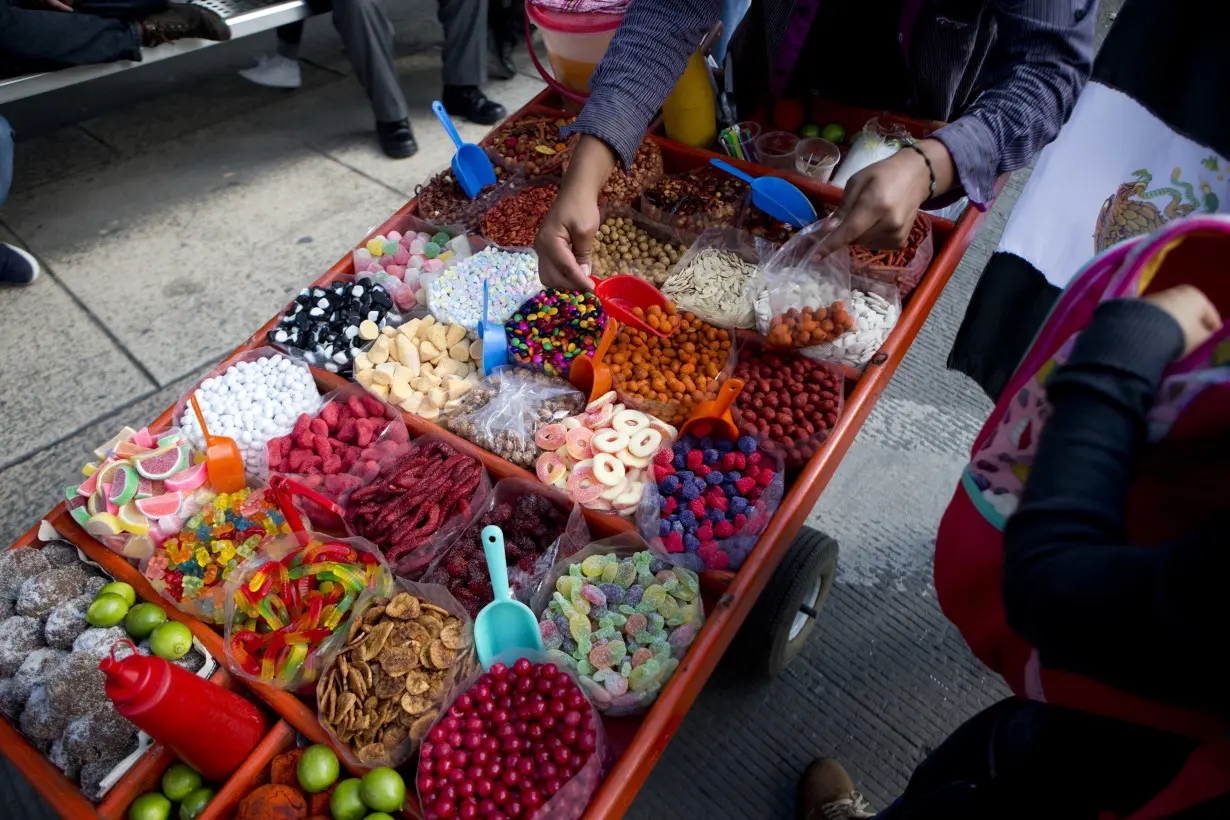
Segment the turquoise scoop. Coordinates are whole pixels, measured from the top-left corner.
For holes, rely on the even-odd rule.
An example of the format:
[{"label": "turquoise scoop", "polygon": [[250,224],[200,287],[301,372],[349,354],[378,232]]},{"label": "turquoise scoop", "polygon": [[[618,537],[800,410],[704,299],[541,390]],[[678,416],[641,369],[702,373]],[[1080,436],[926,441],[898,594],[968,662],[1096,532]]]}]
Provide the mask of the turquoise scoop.
[{"label": "turquoise scoop", "polygon": [[475,643],[481,665],[486,671],[496,658],[508,653],[529,652],[543,652],[544,648],[536,619],[529,607],[513,598],[509,588],[503,532],[498,526],[485,526],[480,535],[489,570],[494,599],[479,612],[474,625]]}]

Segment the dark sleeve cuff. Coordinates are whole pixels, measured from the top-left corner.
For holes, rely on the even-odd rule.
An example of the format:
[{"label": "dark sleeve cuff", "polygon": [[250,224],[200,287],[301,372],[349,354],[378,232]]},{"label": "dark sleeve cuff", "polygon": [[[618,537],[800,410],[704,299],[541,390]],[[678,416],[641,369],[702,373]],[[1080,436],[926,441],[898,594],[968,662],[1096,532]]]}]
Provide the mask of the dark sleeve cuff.
[{"label": "dark sleeve cuff", "polygon": [[1059,371],[1091,367],[1112,370],[1136,376],[1154,385],[1159,382],[1167,366],[1182,353],[1184,344],[1182,332],[1177,322],[1162,309],[1140,299],[1116,299],[1101,304],[1096,310],[1092,321],[1080,336],[1066,365]]}]

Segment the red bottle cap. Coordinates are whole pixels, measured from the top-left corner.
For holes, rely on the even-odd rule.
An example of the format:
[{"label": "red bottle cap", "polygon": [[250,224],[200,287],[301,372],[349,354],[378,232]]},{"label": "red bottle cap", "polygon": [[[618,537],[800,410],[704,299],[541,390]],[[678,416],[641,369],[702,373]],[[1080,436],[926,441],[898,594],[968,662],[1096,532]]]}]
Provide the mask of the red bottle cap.
[{"label": "red bottle cap", "polygon": [[[114,701],[125,701],[131,699],[137,695],[144,680],[148,675],[148,671],[142,662],[144,658],[138,654],[132,640],[124,639],[114,643],[109,656],[100,661],[99,668],[107,677],[106,687],[108,693]],[[116,650],[126,644],[133,653],[121,659],[116,657]]]}]

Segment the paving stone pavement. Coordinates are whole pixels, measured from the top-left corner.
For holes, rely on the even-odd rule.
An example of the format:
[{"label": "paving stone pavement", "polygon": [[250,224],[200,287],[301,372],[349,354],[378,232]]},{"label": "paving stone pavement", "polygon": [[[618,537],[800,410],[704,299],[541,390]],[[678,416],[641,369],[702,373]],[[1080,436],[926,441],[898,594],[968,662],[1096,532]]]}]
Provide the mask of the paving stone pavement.
[{"label": "paving stone pavement", "polygon": [[[412,162],[389,163],[372,146],[367,109],[326,19],[311,20],[305,40],[304,88],[292,94],[255,89],[233,75],[272,39],[249,38],[49,97],[6,106],[3,112],[20,130],[15,197],[0,212],[0,240],[26,242],[52,270],[35,288],[0,297],[0,543],[10,542],[46,510],[92,448],[122,424],[151,420],[218,358],[282,305],[289,287],[324,268],[413,192],[413,185],[447,163],[447,148],[425,107],[436,84],[438,28],[421,25],[427,8],[418,2],[394,7],[400,68],[423,153]],[[968,447],[991,405],[968,379],[946,372],[944,360],[973,288],[1023,182],[1025,173],[1014,176],[809,520],[841,542],[838,579],[814,636],[798,660],[775,681],[755,686],[737,682],[720,666],[628,812],[631,818],[781,818],[793,816],[796,779],[813,756],[841,758],[872,803],[881,808],[901,792],[913,767],[958,724],[1004,694],[1003,686],[977,663],[936,606],[930,571],[934,534]],[[0,755],[0,816],[21,820],[52,816]],[[492,89],[515,107],[540,87],[527,68],[524,77]],[[117,304],[149,304],[150,321],[114,316]],[[1102,2],[1100,34],[1120,2]],[[74,334],[69,344],[49,341],[56,332]],[[180,310],[197,317],[184,333]],[[29,332],[31,315],[42,319],[37,333]]]}]

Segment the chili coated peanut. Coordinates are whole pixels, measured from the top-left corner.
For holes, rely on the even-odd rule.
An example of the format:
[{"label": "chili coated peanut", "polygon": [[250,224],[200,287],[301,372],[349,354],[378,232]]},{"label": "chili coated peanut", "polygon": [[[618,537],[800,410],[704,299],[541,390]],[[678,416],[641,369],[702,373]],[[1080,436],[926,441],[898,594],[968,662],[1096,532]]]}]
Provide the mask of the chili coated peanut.
[{"label": "chili coated peanut", "polygon": [[855,324],[854,318],[847,313],[844,302],[838,299],[828,307],[813,308],[808,306],[801,309],[791,308],[782,315],[771,318],[767,340],[771,346],[781,348],[800,348],[824,343],[854,328]]},{"label": "chili coated peanut", "polygon": [[533,243],[542,220],[558,194],[558,187],[553,185],[530,188],[500,201],[482,216],[481,227],[483,236],[495,244],[505,247],[529,247]]},{"label": "chili coated peanut", "polygon": [[781,450],[788,467],[799,467],[817,451],[835,424],[843,405],[843,379],[837,372],[821,363],[788,352],[758,351],[742,357],[732,376],[744,381],[744,388],[737,398],[732,415],[742,434],[763,438],[766,451]]}]

